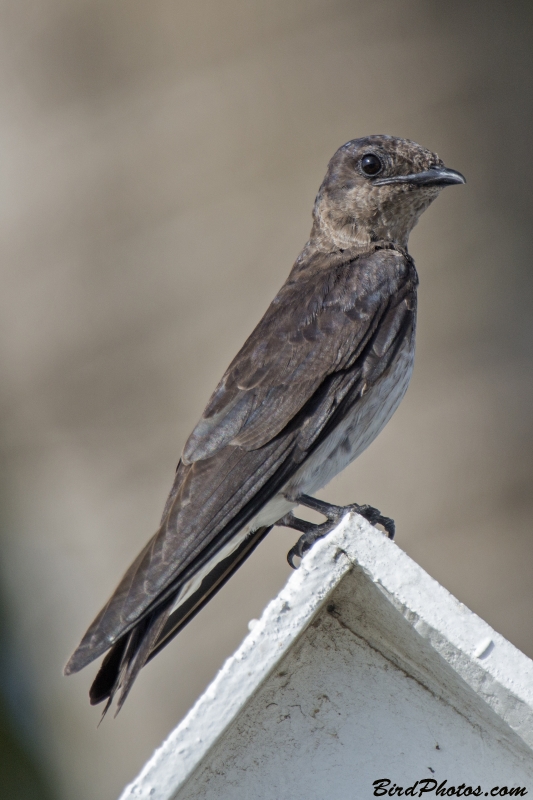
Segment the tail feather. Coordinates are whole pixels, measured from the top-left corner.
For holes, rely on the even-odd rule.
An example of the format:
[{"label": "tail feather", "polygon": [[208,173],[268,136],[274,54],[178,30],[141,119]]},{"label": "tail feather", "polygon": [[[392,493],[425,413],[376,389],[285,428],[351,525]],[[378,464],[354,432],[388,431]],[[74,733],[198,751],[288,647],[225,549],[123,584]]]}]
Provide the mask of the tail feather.
[{"label": "tail feather", "polygon": [[[148,620],[144,630],[135,629],[131,635],[131,648],[127,648],[125,655],[123,668],[117,689],[120,689],[115,716],[117,715],[128,695],[138,674],[146,662],[160,633],[168,618],[172,603],[168,603],[162,608],[155,610]],[[109,702],[113,701],[111,696]]]},{"label": "tail feather", "polygon": [[89,694],[91,705],[95,705],[108,699],[102,715],[102,720],[107,712],[115,696],[119,692],[115,717],[121,708],[138,674],[146,662],[159,635],[170,613],[171,603],[167,602],[164,606],[154,610],[151,614],[141,620],[135,628],[117,641],[105,658],[91,687]]},{"label": "tail feather", "polygon": [[91,705],[97,705],[113,695],[117,688],[116,684],[119,676],[124,655],[131,633],[128,633],[119,639],[107,653],[93,682],[90,688],[89,695]]},{"label": "tail feather", "polygon": [[92,706],[107,700],[102,716],[102,720],[118,692],[117,708],[115,715],[119,712],[136,678],[143,666],[183,628],[219,590],[253,551],[271,529],[270,527],[262,527],[253,532],[230,556],[218,562],[202,582],[198,590],[171,614],[175,594],[139,621],[136,626],[115,642],[105,657],[90,689],[89,695]]}]

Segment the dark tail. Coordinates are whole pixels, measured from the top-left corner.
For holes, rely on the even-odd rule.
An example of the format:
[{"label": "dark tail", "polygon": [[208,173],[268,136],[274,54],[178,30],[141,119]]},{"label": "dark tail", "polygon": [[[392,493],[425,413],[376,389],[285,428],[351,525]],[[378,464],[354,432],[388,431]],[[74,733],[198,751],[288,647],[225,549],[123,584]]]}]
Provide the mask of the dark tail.
[{"label": "dark tail", "polygon": [[177,592],[158,607],[141,619],[133,629],[117,640],[105,657],[89,692],[90,702],[95,705],[107,700],[102,717],[107,713],[115,695],[119,692],[115,717],[120,710],[141,668],[177,635],[221,588],[253,551],[271,529],[271,527],[262,527],[251,533],[232,554],[217,563],[203,580],[199,588],[183,603],[174,612],[170,613]]}]

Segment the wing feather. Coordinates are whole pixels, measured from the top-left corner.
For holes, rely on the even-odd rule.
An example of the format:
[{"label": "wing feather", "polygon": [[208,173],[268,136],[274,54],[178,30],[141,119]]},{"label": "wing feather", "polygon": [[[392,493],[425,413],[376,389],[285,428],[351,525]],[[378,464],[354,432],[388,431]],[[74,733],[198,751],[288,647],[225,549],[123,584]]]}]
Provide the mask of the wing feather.
[{"label": "wing feather", "polygon": [[397,267],[405,265],[405,258],[396,251],[382,250],[373,254],[381,269],[368,269],[368,257],[342,264],[323,275],[321,282],[315,274],[307,280],[285,284],[259,324],[229,367],[209,401],[202,417],[187,441],[182,458],[186,464],[209,457],[228,444],[249,449],[259,448],[279,434],[309,399],[328,375],[356,361],[378,325],[392,294],[398,290],[398,281],[391,280],[391,262]]}]

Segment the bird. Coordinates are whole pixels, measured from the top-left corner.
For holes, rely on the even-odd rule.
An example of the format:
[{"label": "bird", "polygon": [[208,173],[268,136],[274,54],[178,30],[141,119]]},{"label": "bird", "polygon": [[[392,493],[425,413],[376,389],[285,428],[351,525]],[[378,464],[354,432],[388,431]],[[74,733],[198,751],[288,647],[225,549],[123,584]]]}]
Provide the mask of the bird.
[{"label": "bird", "polygon": [[[369,505],[334,506],[312,496],[367,448],[393,415],[408,388],[414,361],[418,275],[408,248],[408,236],[420,217],[444,187],[467,182],[461,173],[446,167],[438,155],[408,139],[382,134],[349,140],[333,154],[313,206],[311,234],[277,295],[226,371],[185,444],[158,529],[128,569],[110,599],[96,617],[65,667],[65,674],[73,674],[106,653],[88,694],[92,705],[106,701],[104,716],[116,695],[118,713],[141,669],[205,606],[276,524],[294,528],[302,534],[287,556],[291,567],[351,509],[394,536],[394,522]],[[326,522],[314,525],[295,516],[292,510],[301,504],[325,515]]]}]

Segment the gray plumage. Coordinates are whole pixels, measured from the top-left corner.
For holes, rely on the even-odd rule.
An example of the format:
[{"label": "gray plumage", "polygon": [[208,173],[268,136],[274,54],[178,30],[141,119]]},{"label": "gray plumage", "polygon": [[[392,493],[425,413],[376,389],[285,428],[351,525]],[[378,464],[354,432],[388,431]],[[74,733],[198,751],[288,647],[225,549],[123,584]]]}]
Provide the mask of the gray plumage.
[{"label": "gray plumage", "polygon": [[417,273],[407,250],[408,235],[420,215],[446,184],[465,182],[460,174],[445,168],[438,156],[410,141],[386,136],[373,136],[348,142],[333,157],[315,203],[311,235],[283,287],[222,378],[184,449],[158,531],[132,564],[108,603],[94,621],[64,671],[73,673],[110,649],[91,689],[91,702],[111,701],[118,689],[120,707],[141,667],[172,638],[217,591],[276,522],[295,506],[300,495],[316,492],[367,447],[391,417],[407,389],[414,357]]}]

